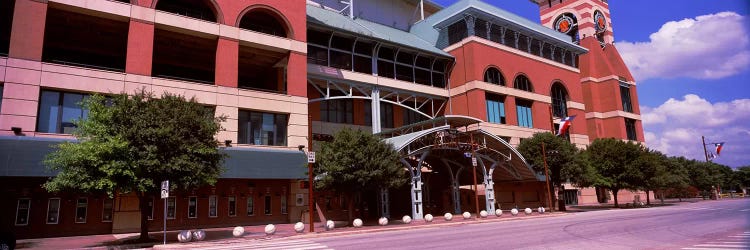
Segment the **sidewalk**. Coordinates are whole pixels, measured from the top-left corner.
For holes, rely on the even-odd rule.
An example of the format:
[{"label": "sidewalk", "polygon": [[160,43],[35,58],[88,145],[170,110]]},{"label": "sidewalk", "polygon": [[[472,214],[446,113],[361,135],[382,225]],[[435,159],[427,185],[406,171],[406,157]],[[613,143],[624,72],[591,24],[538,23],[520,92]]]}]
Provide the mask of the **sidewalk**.
[{"label": "sidewalk", "polygon": [[474,213],[470,219],[465,219],[460,215],[454,215],[452,221],[445,221],[444,216],[435,216],[433,222],[427,222],[423,220],[413,221],[409,224],[405,224],[399,220],[390,221],[388,226],[379,226],[376,221],[365,221],[365,225],[359,229],[351,226],[344,226],[347,222],[337,221],[336,226],[333,230],[327,231],[323,228],[323,223],[315,222],[315,233],[309,233],[309,224],[305,224],[305,232],[297,233],[293,230],[294,224],[276,224],[276,234],[268,236],[264,232],[265,225],[244,226],[245,234],[241,237],[232,236],[233,227],[204,229],[207,237],[201,242],[178,243],[177,238],[178,231],[167,231],[167,245],[162,245],[163,231],[148,233],[154,241],[146,243],[130,243],[139,237],[139,233],[99,235],[29,239],[17,240],[17,249],[121,249],[144,248],[169,249],[198,247],[203,246],[221,244],[230,244],[234,242],[262,239],[295,238],[311,238],[387,231],[450,226],[452,225],[486,223],[494,222],[563,216],[567,213],[549,213],[539,214],[535,211],[529,215],[525,215],[522,211],[516,216],[512,216],[509,211],[503,211],[501,218],[491,215],[486,218],[477,218]]}]

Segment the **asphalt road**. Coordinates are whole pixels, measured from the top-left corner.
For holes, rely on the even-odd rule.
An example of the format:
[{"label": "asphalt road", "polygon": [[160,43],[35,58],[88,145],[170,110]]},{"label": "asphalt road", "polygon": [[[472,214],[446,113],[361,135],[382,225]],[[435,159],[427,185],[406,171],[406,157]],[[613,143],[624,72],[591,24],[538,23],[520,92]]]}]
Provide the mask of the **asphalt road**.
[{"label": "asphalt road", "polygon": [[750,249],[750,199],[709,201],[650,208],[595,211],[570,214],[565,216],[494,222],[490,223],[454,225],[439,227],[304,239],[282,239],[265,242],[261,244],[250,242],[245,245],[224,246],[220,248],[285,249],[540,249],[604,249],[608,250],[623,249]]}]

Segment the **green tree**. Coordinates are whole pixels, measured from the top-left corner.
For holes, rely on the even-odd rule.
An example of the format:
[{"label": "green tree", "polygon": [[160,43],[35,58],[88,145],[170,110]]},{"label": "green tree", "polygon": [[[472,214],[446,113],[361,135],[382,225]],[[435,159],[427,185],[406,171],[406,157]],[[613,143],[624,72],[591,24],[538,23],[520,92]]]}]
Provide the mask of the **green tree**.
[{"label": "green tree", "polygon": [[604,187],[612,191],[614,196],[615,207],[619,207],[618,200],[618,191],[624,189],[637,189],[639,184],[637,179],[641,177],[640,171],[638,169],[638,159],[644,149],[641,145],[634,143],[630,141],[626,142],[611,138],[605,139],[597,139],[593,141],[585,151],[590,162],[594,167],[599,177],[596,181],[595,186]]},{"label": "green tree", "polygon": [[739,167],[737,170],[736,177],[741,187],[746,187],[744,188],[750,187],[750,166],[742,166],[744,167]]},{"label": "green tree", "polygon": [[660,184],[664,184],[660,188],[661,194],[661,201],[663,204],[665,195],[664,192],[666,189],[673,190],[677,194],[681,201],[682,197],[686,196],[689,186],[689,178],[688,171],[685,166],[681,165],[676,157],[664,157],[662,159],[666,174],[664,180],[666,180]]},{"label": "green tree", "polygon": [[323,143],[318,156],[318,163],[314,171],[316,177],[315,188],[339,192],[351,197],[359,195],[364,191],[373,191],[382,188],[394,188],[405,184],[408,180],[404,166],[400,161],[400,155],[391,145],[384,142],[379,137],[363,131],[345,128],[334,134],[333,141]]},{"label": "green tree", "polygon": [[666,156],[655,150],[643,149],[635,164],[638,172],[636,173],[640,177],[634,179],[635,183],[632,183],[640,189],[646,191],[647,204],[651,206],[650,199],[650,191],[666,186],[669,176],[665,168],[665,163]]},{"label": "green tree", "polygon": [[200,104],[193,98],[187,100],[182,96],[165,94],[158,98],[142,90],[131,96],[122,93],[109,98],[97,95],[83,102],[83,107],[89,111],[87,119],[76,121],[77,130],[74,134],[78,142],[58,144],[56,151],[47,156],[45,163],[50,170],[60,170],[59,174],[46,183],[44,187],[51,192],[66,190],[77,190],[87,192],[107,192],[110,196],[133,192],[138,197],[141,214],[141,224],[140,240],[148,239],[147,200],[149,196],[158,194],[161,180],[170,180],[172,188],[189,189],[207,184],[214,185],[223,170],[221,165],[226,155],[218,150],[218,142],[214,137],[221,128],[220,123],[225,117],[215,118],[213,112]]},{"label": "green tree", "polygon": [[[544,172],[544,161],[542,151],[542,142],[545,146],[546,158],[551,184],[559,190],[558,197],[562,197],[563,187],[563,183],[569,180],[575,185],[581,187],[590,186],[593,182],[594,177],[592,169],[586,163],[586,159],[582,157],[578,148],[565,139],[554,135],[548,132],[534,134],[531,138],[527,138],[521,142],[517,149],[536,172]],[[564,199],[557,201],[560,212],[565,210]]]}]

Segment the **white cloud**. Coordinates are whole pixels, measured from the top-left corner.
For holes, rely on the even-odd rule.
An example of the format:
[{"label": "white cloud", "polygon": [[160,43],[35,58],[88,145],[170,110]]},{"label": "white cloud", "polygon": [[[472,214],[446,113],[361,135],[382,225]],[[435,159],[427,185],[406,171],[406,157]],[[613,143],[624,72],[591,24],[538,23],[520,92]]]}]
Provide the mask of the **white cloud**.
[{"label": "white cloud", "polygon": [[[658,107],[654,108],[642,106],[641,108],[644,125],[644,137],[648,146],[671,156],[684,156],[692,159],[705,160],[700,136],[705,136],[706,143],[717,142],[726,142],[721,156],[715,162],[735,167],[750,165],[750,145],[746,143],[750,138],[750,99],[740,99],[729,102],[722,102],[712,103],[694,94],[689,94],[680,99],[670,99]],[[715,147],[708,145],[706,150],[713,151]]]},{"label": "white cloud", "polygon": [[650,41],[633,43],[625,41],[620,42],[616,45],[623,59],[630,69],[637,81],[641,81],[651,78],[668,78],[685,77],[701,79],[718,79],[736,74],[750,67],[750,36],[745,16],[732,12],[721,12],[714,14],[704,15],[679,21],[671,21],[664,24],[657,32],[650,35]]}]

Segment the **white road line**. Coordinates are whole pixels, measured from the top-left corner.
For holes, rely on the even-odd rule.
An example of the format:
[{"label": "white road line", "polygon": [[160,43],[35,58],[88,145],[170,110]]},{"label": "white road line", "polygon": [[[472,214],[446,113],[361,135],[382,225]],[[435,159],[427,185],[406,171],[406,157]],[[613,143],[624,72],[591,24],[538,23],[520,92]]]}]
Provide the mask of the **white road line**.
[{"label": "white road line", "polygon": [[738,210],[742,212],[750,211],[750,209],[744,209],[742,210]]},{"label": "white road line", "polygon": [[748,249],[748,245],[728,245],[710,244],[698,244],[700,245],[695,245],[695,247],[712,247],[727,248]]},{"label": "white road line", "polygon": [[230,249],[249,249],[264,250],[287,249],[320,249],[327,248],[327,246],[312,241],[306,240],[295,240],[291,241],[282,241],[264,242],[250,241],[228,245],[205,247],[195,247],[201,249],[219,250]]},{"label": "white road line", "polygon": [[729,236],[727,237],[740,238],[750,238],[750,235],[737,235],[733,236]]},{"label": "white road line", "polygon": [[680,249],[687,250],[715,250],[720,248],[714,248],[710,247],[706,248],[700,247],[685,247],[687,248],[682,248]]}]

